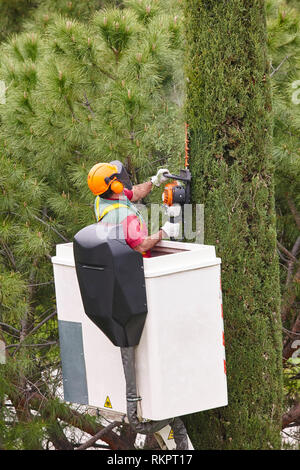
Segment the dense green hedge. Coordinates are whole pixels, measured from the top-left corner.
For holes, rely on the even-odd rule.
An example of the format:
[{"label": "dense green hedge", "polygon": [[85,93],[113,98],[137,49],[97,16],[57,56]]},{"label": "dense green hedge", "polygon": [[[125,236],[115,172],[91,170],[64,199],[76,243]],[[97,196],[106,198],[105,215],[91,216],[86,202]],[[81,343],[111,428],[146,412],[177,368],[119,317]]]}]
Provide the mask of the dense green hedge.
[{"label": "dense green hedge", "polygon": [[186,40],[187,119],[189,124],[191,153],[190,164],[194,178],[192,201],[205,204],[205,243],[215,245],[222,260],[222,280],[229,401],[230,406],[188,417],[186,421],[190,436],[196,448],[211,449],[271,449],[280,447],[280,428],[282,389],[280,298],[276,244],[273,177],[273,164],[271,155],[272,137],[272,116],[268,60],[266,50],[266,34],[264,0],[185,0]]}]

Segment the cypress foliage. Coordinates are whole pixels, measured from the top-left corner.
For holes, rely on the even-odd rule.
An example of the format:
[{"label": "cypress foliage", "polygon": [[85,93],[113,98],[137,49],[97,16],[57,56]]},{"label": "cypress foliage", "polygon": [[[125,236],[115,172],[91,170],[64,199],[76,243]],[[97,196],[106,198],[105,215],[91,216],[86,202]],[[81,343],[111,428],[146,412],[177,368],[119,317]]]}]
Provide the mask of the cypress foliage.
[{"label": "cypress foliage", "polygon": [[205,243],[215,245],[222,260],[222,280],[229,401],[228,407],[188,417],[186,421],[192,441],[198,449],[272,449],[280,447],[280,428],[282,395],[281,350],[281,322],[279,312],[279,280],[275,225],[272,147],[272,118],[269,67],[266,50],[266,32],[264,2],[260,0],[221,0],[217,2],[209,0],[191,0],[185,2],[186,39],[187,119],[189,123],[191,152],[190,165],[194,178],[192,197],[194,203],[205,203]]}]

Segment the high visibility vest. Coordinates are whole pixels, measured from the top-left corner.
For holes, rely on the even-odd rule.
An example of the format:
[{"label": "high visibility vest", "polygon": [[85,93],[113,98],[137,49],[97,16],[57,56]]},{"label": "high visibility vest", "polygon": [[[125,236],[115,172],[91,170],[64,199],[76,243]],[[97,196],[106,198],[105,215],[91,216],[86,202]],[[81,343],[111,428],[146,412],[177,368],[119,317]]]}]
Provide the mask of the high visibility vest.
[{"label": "high visibility vest", "polygon": [[97,216],[97,222],[101,221],[108,213],[114,210],[121,208],[125,208],[130,210],[138,217],[140,222],[141,228],[142,229],[144,223],[141,215],[137,209],[132,205],[122,203],[118,202],[109,205],[105,207],[105,208],[101,213],[100,210],[100,198],[101,197],[97,196],[95,206],[96,218]]}]

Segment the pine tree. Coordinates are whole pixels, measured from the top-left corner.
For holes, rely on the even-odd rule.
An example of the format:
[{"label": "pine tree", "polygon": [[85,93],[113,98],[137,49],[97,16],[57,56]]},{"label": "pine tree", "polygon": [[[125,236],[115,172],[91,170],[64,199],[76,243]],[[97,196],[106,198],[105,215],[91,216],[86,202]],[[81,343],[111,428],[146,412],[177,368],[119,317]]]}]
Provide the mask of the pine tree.
[{"label": "pine tree", "polygon": [[[55,391],[60,381],[48,378],[60,367],[51,256],[55,254],[55,244],[72,240],[73,235],[84,226],[94,222],[93,197],[87,186],[87,172],[97,161],[122,160],[136,183],[153,174],[153,167],[168,165],[171,158],[173,171],[180,162],[184,128],[179,108],[182,98],[179,73],[176,68],[181,52],[180,18],[171,7],[172,2],[129,0],[121,8],[111,7],[98,10],[86,21],[51,12],[47,21],[37,21],[36,31],[27,23],[21,33],[9,39],[2,47],[0,75],[6,86],[5,104],[0,106],[0,140],[2,171],[0,182],[2,197],[0,201],[1,293],[1,335],[7,346],[7,364],[3,367],[0,391],[1,400],[10,400],[16,411],[16,415],[7,407],[0,408],[4,421],[12,416],[16,423],[3,434],[2,444],[5,448],[40,449],[45,439],[58,448],[72,448],[76,442],[65,438],[64,426],[71,424],[91,434],[102,428],[97,420],[76,412],[57,399]],[[110,430],[102,439],[113,449],[129,446],[123,438]],[[36,11],[36,18],[45,18],[43,9]]]},{"label": "pine tree", "polygon": [[280,256],[281,300],[281,313],[284,329],[283,354],[286,389],[286,412],[283,418],[283,427],[298,421],[300,412],[297,382],[289,379],[299,372],[297,363],[299,354],[297,350],[300,330],[299,302],[300,296],[299,286],[300,274],[299,264],[300,244],[300,165],[299,152],[300,112],[300,102],[297,97],[300,96],[300,72],[299,68],[300,50],[300,7],[298,2],[290,1],[273,1],[268,6],[268,45],[271,58],[271,70],[274,116],[274,127],[273,150],[275,165],[276,200],[278,251]]},{"label": "pine tree", "polygon": [[281,327],[279,304],[280,299],[274,203],[273,166],[271,140],[272,123],[269,66],[267,56],[264,2],[192,0],[185,3],[186,40],[187,114],[189,121],[191,149],[190,165],[194,179],[192,195],[193,201],[205,204],[205,243],[215,245],[222,260],[222,280],[229,403],[227,407],[187,418],[188,432],[198,449],[268,449],[280,448],[280,432],[282,405]]},{"label": "pine tree", "polygon": [[38,4],[38,0],[1,0],[0,5],[0,41],[2,41],[8,36],[13,33],[17,33],[22,29],[22,25],[25,19],[28,19],[33,13]]},{"label": "pine tree", "polygon": [[[285,261],[284,257],[290,252],[290,261],[292,261],[292,252],[296,257],[300,225],[296,215],[300,208],[299,191],[299,143],[300,107],[295,98],[300,87],[300,72],[299,68],[300,34],[299,24],[300,16],[300,8],[296,9],[288,7],[291,2],[276,2],[270,12],[268,25],[269,33],[269,48],[272,59],[272,71],[274,114],[274,140],[273,151],[276,164],[276,197],[278,228],[278,239],[281,247],[283,246],[286,250],[281,249],[282,260]],[[296,283],[297,273],[295,269],[297,263],[292,263],[294,267],[288,266],[288,278],[284,269],[281,273],[283,285],[292,284],[294,289],[283,289],[284,299],[282,307],[283,319],[287,328],[292,328],[295,317],[295,305],[288,299],[297,292]]]}]

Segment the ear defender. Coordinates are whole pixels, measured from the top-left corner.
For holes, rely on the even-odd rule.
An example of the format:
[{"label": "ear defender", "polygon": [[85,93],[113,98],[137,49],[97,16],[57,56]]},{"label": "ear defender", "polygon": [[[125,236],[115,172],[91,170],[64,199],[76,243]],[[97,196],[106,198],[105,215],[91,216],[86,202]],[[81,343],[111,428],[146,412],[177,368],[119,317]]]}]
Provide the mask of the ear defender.
[{"label": "ear defender", "polygon": [[110,186],[110,188],[114,193],[118,194],[122,192],[124,188],[124,186],[121,182],[117,180],[113,180]]}]

